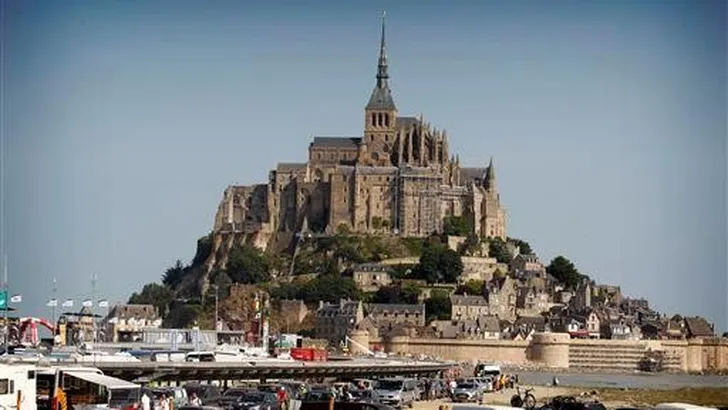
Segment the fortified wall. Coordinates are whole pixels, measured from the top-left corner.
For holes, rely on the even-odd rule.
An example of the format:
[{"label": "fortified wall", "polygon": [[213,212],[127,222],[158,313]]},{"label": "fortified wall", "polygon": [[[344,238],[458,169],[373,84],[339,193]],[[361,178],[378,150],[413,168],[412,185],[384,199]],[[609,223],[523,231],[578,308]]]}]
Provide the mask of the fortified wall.
[{"label": "fortified wall", "polygon": [[398,336],[370,339],[367,332],[358,332],[353,338],[361,345],[370,347],[370,349],[380,348],[388,353],[400,355],[425,355],[453,361],[484,361],[517,366],[577,370],[596,370],[612,372],[630,372],[638,369],[640,362],[648,351],[664,351],[663,367],[665,371],[688,373],[728,373],[728,339],[712,338],[684,340],[651,340],[629,341],[600,339],[596,340],[570,339],[569,335],[562,333],[535,333],[530,341],[495,340],[441,339],[414,338],[407,336]]}]

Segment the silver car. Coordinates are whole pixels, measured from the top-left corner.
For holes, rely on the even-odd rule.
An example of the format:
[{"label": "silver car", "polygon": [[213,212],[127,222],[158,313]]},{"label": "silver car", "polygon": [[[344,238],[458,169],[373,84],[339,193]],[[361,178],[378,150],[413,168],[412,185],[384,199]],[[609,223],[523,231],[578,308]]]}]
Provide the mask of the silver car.
[{"label": "silver car", "polygon": [[483,393],[483,386],[475,382],[470,381],[468,382],[464,382],[458,383],[454,391],[453,396],[453,401],[458,402],[481,402]]}]

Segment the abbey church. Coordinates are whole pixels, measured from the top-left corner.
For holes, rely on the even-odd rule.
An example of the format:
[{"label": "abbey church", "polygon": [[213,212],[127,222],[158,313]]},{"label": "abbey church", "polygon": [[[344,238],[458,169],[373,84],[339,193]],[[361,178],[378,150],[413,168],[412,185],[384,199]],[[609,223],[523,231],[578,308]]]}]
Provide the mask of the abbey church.
[{"label": "abbey church", "polygon": [[425,236],[442,231],[444,217],[461,216],[468,218],[477,234],[483,237],[506,237],[506,217],[500,203],[493,160],[486,168],[463,168],[458,157],[449,153],[447,133],[431,126],[423,117],[400,116],[390,88],[385,33],[385,23],[383,19],[375,86],[364,109],[364,126],[360,137],[314,137],[308,148],[308,161],[300,163],[280,163],[270,172],[267,184],[227,187],[215,217],[214,232],[222,234],[243,234],[258,246],[263,247],[279,233],[331,234],[343,230],[361,233],[387,233],[405,236]]}]

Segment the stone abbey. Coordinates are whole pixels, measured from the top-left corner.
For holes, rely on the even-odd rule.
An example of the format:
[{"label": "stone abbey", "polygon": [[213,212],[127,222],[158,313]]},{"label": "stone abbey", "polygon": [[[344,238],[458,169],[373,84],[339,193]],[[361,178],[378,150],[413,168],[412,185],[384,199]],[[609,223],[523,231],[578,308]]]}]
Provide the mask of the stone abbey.
[{"label": "stone abbey", "polygon": [[331,234],[343,229],[358,233],[388,233],[406,236],[425,236],[442,231],[444,217],[461,216],[468,219],[475,233],[483,237],[506,237],[506,220],[497,189],[495,168],[492,159],[486,168],[462,167],[458,156],[450,155],[447,132],[432,127],[423,117],[400,116],[390,88],[385,36],[385,22],[383,17],[375,86],[364,109],[364,129],[361,137],[314,137],[309,146],[307,163],[279,163],[275,170],[270,171],[268,183],[246,186],[231,186],[226,189],[215,218],[214,233],[243,234],[257,246],[264,247],[279,234],[304,232]]}]

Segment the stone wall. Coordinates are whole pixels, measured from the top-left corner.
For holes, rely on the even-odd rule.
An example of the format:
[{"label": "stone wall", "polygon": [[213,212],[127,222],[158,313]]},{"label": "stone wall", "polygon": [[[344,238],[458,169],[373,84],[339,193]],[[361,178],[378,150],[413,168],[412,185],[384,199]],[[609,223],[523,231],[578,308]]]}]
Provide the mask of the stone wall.
[{"label": "stone wall", "polygon": [[432,339],[399,336],[384,338],[373,338],[368,341],[371,347],[380,347],[389,353],[399,355],[423,355],[456,361],[484,361],[510,365],[570,369],[575,370],[634,371],[645,353],[648,349],[665,351],[664,370],[674,372],[707,373],[728,372],[728,339],[654,340],[644,340],[632,341],[602,339],[596,340],[570,339],[568,335],[561,333],[537,333],[528,341],[496,340]]}]

